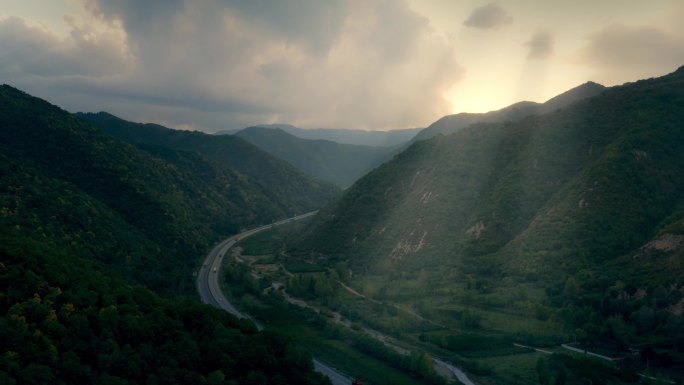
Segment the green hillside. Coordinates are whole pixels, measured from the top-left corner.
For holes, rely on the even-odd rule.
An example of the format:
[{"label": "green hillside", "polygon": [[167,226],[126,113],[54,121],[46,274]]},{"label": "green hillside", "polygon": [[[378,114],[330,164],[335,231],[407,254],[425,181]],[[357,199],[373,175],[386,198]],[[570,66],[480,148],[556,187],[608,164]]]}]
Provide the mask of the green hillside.
[{"label": "green hillside", "polygon": [[[257,333],[252,324],[241,322],[223,312],[184,298],[194,291],[191,270],[213,242],[244,227],[270,221],[321,203],[327,190],[320,190],[317,202],[278,200],[256,181],[197,154],[152,145],[134,146],[120,141],[55,106],[5,85],[0,90],[0,310],[0,381],[4,384],[147,384],[292,383],[323,384],[329,381],[314,373],[311,358],[285,338],[266,333]],[[173,301],[160,297],[158,293],[175,296]]]},{"label": "green hillside", "polygon": [[[304,256],[317,256],[319,264],[346,261],[355,272],[356,288],[375,295],[377,299],[410,306],[435,321],[450,325],[467,323],[464,314],[476,317],[473,325],[490,333],[541,335],[551,333],[560,341],[581,335],[583,344],[624,354],[628,347],[641,350],[643,361],[663,368],[684,367],[684,341],[682,313],[684,301],[684,226],[684,68],[670,75],[611,88],[560,110],[511,122],[471,125],[452,134],[418,142],[365,177],[317,215],[298,244],[290,250]],[[550,331],[555,323],[563,326],[563,330]],[[521,318],[529,321],[515,327]]]},{"label": "green hillside", "polygon": [[301,213],[317,209],[337,194],[338,189],[331,184],[316,180],[303,174],[292,166],[240,138],[229,135],[211,135],[202,133],[170,129],[159,125],[128,122],[106,113],[102,112],[95,114],[76,114],[81,118],[94,124],[113,136],[130,143],[138,145],[156,145],[182,151],[193,152],[248,177],[259,185],[266,196],[285,213],[290,214]]},{"label": "green hillside", "polygon": [[275,156],[288,162],[306,173],[319,179],[333,183],[340,187],[345,188],[349,186],[359,178],[391,157],[395,150],[388,147],[379,147],[344,144],[326,140],[310,140],[298,138],[278,128],[250,127],[236,133],[235,136],[246,140]]},{"label": "green hillside", "polygon": [[[0,91],[0,151],[10,160],[26,167],[39,178],[60,183],[74,199],[98,203],[99,211],[121,222],[113,224],[108,220],[101,223],[130,235],[123,238],[111,236],[120,242],[131,238],[130,245],[137,245],[138,254],[157,262],[147,266],[148,272],[133,269],[132,274],[156,289],[173,292],[192,291],[192,279],[187,273],[213,242],[240,229],[316,208],[332,195],[332,188],[314,188],[306,178],[291,178],[295,171],[283,177],[281,190],[271,188],[229,168],[195,154],[151,145],[136,147],[118,140],[86,122],[39,99],[34,98],[8,86],[3,86]],[[13,217],[17,222],[33,218],[32,231],[49,226],[68,212],[53,204],[60,196],[51,189],[28,183],[18,185],[17,189],[7,192],[21,202],[29,190],[41,204],[21,207],[22,211]],[[92,247],[115,256],[122,253],[114,242]],[[307,190],[300,196],[290,197],[282,190],[291,191],[284,184],[287,179],[295,185],[294,191]],[[46,234],[61,242],[59,230]],[[277,174],[281,168],[265,168],[264,173]],[[85,216],[80,227],[97,220]],[[245,142],[245,148],[254,148]]]}]

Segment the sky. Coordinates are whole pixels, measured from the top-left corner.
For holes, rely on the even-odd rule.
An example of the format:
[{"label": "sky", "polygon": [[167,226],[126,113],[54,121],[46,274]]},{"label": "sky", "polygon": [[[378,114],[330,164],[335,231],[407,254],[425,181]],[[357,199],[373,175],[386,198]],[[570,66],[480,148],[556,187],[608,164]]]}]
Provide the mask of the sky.
[{"label": "sky", "polygon": [[487,1],[447,0],[0,0],[0,80],[70,111],[106,111],[131,121],[159,123],[173,128],[214,132],[265,123],[287,123],[306,128],[324,127],[382,130],[427,126],[444,115],[461,112],[487,112],[524,100],[541,102],[585,82],[593,81],[610,86],[671,73],[684,63],[684,2],[680,0],[585,0],[563,1],[529,0]]}]

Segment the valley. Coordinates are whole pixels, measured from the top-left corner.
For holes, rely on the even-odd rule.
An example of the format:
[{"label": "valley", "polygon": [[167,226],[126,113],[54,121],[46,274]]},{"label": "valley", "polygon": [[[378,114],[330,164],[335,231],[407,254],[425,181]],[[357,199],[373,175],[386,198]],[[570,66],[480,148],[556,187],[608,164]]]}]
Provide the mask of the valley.
[{"label": "valley", "polygon": [[0,18],[0,385],[684,385],[684,27],[684,2],[679,0],[631,1],[336,0],[176,1],[33,0],[1,2]]},{"label": "valley", "polygon": [[[0,365],[0,375],[20,383],[58,378],[139,383],[165,377],[169,382],[213,383],[220,378],[253,379],[343,384],[359,378],[365,384],[607,384],[676,383],[683,381],[684,224],[683,143],[684,72],[682,68],[666,76],[608,88],[589,83],[522,113],[518,116],[503,112],[447,118],[431,128],[426,137],[384,149],[297,139],[275,129],[251,129],[226,137],[126,121],[109,114],[72,114],[9,86],[0,87],[0,159],[2,163],[2,226],[3,338],[10,342]],[[335,164],[358,160],[355,171],[326,181],[317,180]],[[182,344],[191,346],[185,367],[174,363]],[[185,338],[176,342],[155,328],[182,320],[167,329]],[[149,349],[168,349],[164,363],[157,362]],[[86,343],[70,345],[80,326]],[[206,358],[219,345],[221,360]],[[160,320],[142,325],[133,320],[153,317]],[[89,349],[103,349],[97,360],[88,355]],[[189,321],[193,318],[210,320],[212,327]],[[206,307],[196,303],[194,286]],[[55,353],[41,356],[41,346]],[[302,170],[307,163],[323,167]],[[195,266],[195,283],[188,281]]]},{"label": "valley", "polygon": [[[358,360],[367,360],[358,344],[352,341],[364,335],[370,337],[403,356],[424,352],[436,357],[431,365],[440,376],[466,384],[538,383],[528,375],[538,370],[539,362],[555,354],[578,369],[590,368],[593,375],[610,376],[626,383],[637,382],[642,374],[621,373],[615,369],[627,359],[623,356],[615,359],[565,344],[564,330],[558,326],[556,338],[543,339],[538,325],[533,325],[523,333],[518,330],[522,321],[529,323],[539,322],[536,317],[517,314],[502,315],[508,320],[497,327],[487,324],[472,326],[446,326],[430,321],[411,310],[410,302],[396,303],[367,297],[338,280],[338,266],[323,268],[307,262],[294,263],[282,254],[265,253],[264,244],[273,244],[272,238],[282,238],[284,230],[269,230],[250,240],[241,240],[241,246],[222,262],[227,263],[225,289],[241,306],[268,319],[264,327],[291,334],[301,340],[306,340],[318,329],[324,329],[314,340],[317,345],[331,343],[326,341],[347,341],[352,347],[350,354]],[[375,378],[356,367],[360,361],[352,361],[354,366],[346,367],[365,383],[376,384],[395,383],[396,379],[389,382],[382,378]],[[332,277],[340,285],[324,296],[315,293],[323,276]],[[296,290],[298,278],[309,276],[315,283],[295,298],[287,290]],[[405,327],[400,330],[383,328],[388,323],[396,323],[398,319],[415,323],[415,328]],[[290,325],[293,321],[309,325],[308,330]],[[466,374],[448,361],[465,366],[470,374]],[[307,345],[309,349],[320,352],[320,346]],[[524,345],[520,342],[539,344],[544,347]],[[361,282],[352,279],[348,284],[355,285]],[[432,340],[436,336],[442,336],[439,341]],[[329,359],[341,359],[336,354]],[[280,235],[269,234],[280,231]]]},{"label": "valley", "polygon": [[[247,242],[242,258],[226,273],[229,289],[251,313],[265,315],[281,301],[299,304],[331,317],[324,322],[311,315],[305,320],[326,331],[340,319],[347,319],[344,328],[389,337],[400,345],[446,358],[465,370],[477,384],[531,384],[563,378],[608,383],[637,383],[645,378],[680,378],[678,367],[681,320],[677,311],[681,298],[682,269],[679,243],[681,186],[672,176],[681,174],[681,69],[670,75],[610,89],[548,114],[523,118],[517,122],[475,124],[449,135],[416,142],[392,160],[369,173],[297,231],[287,235],[259,236]],[[266,288],[275,281],[282,293],[236,290],[229,286],[245,284],[239,274],[251,275],[249,286]],[[629,116],[619,105],[638,105],[640,118]],[[343,334],[342,340],[354,344],[355,337]]]}]

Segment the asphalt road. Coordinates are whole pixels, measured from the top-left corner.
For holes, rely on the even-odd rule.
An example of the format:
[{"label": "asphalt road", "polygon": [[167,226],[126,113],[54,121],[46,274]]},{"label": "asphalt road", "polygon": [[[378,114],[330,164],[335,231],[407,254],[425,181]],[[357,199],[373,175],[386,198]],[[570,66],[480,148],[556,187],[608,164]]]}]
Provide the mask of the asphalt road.
[{"label": "asphalt road", "polygon": [[[222,309],[234,315],[239,318],[251,318],[234,307],[226,298],[220,289],[218,276],[219,276],[221,264],[227,251],[236,244],[238,239],[243,239],[276,226],[309,217],[316,214],[317,210],[309,213],[276,222],[270,225],[261,226],[241,233],[228,238],[216,245],[209,253],[205,259],[197,275],[197,289],[203,303],[212,305],[217,308]],[[314,366],[315,370],[330,378],[333,385],[350,385],[352,380],[348,377],[316,359],[314,359]],[[260,330],[261,326],[255,322],[255,323]]]},{"label": "asphalt road", "polygon": [[238,239],[243,239],[276,226],[309,217],[315,214],[317,211],[316,211],[276,222],[272,224],[258,227],[227,238],[215,246],[209,253],[205,259],[197,275],[197,288],[201,298],[202,302],[227,311],[239,318],[249,318],[248,316],[238,311],[225,297],[220,289],[218,278],[222,261],[224,256],[230,248],[234,246]]},{"label": "asphalt road", "polygon": [[313,361],[315,370],[323,374],[328,377],[331,381],[333,385],[349,385],[352,383],[352,379],[342,374],[329,366],[324,364],[315,358]]}]

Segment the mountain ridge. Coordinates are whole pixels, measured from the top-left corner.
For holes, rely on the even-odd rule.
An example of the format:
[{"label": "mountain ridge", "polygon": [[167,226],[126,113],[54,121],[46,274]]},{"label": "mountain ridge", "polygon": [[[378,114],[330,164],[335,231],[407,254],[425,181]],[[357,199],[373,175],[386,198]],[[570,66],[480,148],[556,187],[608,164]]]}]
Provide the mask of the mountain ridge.
[{"label": "mountain ridge", "polygon": [[531,115],[544,114],[570,105],[585,98],[597,95],[604,91],[606,87],[594,82],[589,81],[562,93],[550,99],[543,103],[539,103],[528,101],[522,101],[503,108],[485,113],[468,113],[466,112],[442,117],[423,130],[416,134],[413,140],[422,140],[430,138],[440,134],[447,134],[455,132],[472,124],[479,123],[487,123],[511,121],[516,121]]}]

